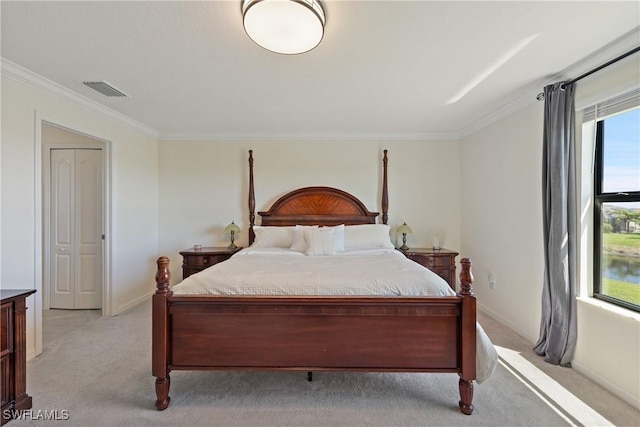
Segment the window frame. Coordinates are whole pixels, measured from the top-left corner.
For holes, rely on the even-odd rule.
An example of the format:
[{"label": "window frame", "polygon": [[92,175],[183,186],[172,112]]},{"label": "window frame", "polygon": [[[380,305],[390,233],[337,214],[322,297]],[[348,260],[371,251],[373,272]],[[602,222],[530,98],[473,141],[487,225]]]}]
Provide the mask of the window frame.
[{"label": "window frame", "polygon": [[640,202],[640,191],[608,193],[603,193],[602,190],[604,162],[604,142],[605,121],[607,117],[596,120],[595,150],[594,157],[594,176],[593,180],[594,188],[594,210],[593,214],[594,226],[593,242],[594,246],[593,255],[593,297],[628,309],[636,312],[640,312],[640,306],[601,293],[602,281],[601,268],[602,256],[602,204],[609,202]]}]

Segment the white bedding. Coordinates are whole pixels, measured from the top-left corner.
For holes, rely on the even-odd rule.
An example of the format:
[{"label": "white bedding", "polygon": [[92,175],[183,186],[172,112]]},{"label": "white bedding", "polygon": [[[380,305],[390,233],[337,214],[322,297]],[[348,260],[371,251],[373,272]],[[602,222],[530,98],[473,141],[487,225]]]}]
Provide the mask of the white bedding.
[{"label": "white bedding", "polygon": [[[455,296],[454,292],[444,279],[421,265],[410,260],[394,249],[380,248],[369,248],[348,250],[332,256],[307,256],[303,253],[281,248],[255,248],[249,247],[238,252],[229,259],[190,276],[172,288],[175,295],[198,295],[207,294],[224,296],[237,295],[258,295],[271,296],[294,295],[352,296]],[[478,323],[477,328],[477,382],[481,383],[494,372],[497,362],[497,353],[488,337]]]},{"label": "white bedding", "polygon": [[399,251],[383,248],[355,249],[341,252],[337,255],[325,256],[307,256],[300,252],[277,248],[250,248],[242,250],[225,262],[219,263],[189,277],[173,288],[174,294],[255,295],[277,296],[284,295],[362,296],[447,296],[456,294],[439,275],[408,259]]}]

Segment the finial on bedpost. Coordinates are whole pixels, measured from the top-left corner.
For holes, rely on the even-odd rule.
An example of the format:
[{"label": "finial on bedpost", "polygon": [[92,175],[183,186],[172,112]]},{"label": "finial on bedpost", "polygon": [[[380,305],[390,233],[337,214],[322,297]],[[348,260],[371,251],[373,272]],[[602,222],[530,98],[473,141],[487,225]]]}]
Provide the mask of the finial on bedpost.
[{"label": "finial on bedpost", "polygon": [[462,270],[460,274],[460,278],[461,286],[460,295],[474,296],[472,285],[474,279],[471,270],[472,265],[472,261],[468,258],[463,258],[461,261]]},{"label": "finial on bedpost", "polygon": [[253,165],[253,155],[252,157],[253,150],[249,150],[249,196],[248,200],[249,212],[249,246],[253,243],[255,236],[254,229],[253,229],[255,222],[255,201],[254,188]]},{"label": "finial on bedpost", "polygon": [[155,279],[157,286],[156,294],[168,294],[170,291],[170,284],[171,274],[169,268],[169,257],[163,256],[157,259],[157,271]]},{"label": "finial on bedpost", "polygon": [[382,220],[383,224],[387,224],[388,220],[388,194],[387,175],[387,171],[388,159],[387,154],[388,150],[386,149],[382,152],[384,153],[383,158],[383,178],[382,201]]}]

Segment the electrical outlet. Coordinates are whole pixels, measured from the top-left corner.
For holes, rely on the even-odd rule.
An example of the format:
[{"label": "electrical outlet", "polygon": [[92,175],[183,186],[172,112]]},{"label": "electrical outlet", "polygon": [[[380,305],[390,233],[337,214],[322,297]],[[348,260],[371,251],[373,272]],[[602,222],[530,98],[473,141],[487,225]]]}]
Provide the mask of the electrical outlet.
[{"label": "electrical outlet", "polygon": [[491,273],[489,273],[488,278],[489,284],[489,288],[493,290],[494,288],[495,290],[495,278],[493,274]]}]

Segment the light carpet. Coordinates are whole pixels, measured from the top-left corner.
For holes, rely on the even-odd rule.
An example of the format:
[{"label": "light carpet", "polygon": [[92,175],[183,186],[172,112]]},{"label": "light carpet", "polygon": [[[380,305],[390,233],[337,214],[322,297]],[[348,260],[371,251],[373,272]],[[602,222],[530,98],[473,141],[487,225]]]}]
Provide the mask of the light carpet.
[{"label": "light carpet", "polygon": [[[463,415],[458,408],[458,376],[453,374],[316,372],[312,383],[307,381],[305,372],[204,372],[174,371],[171,375],[171,405],[164,411],[157,411],[154,406],[155,398],[154,379],[151,375],[151,305],[150,300],[116,317],[95,319],[45,345],[43,354],[27,364],[27,389],[34,402],[31,418],[11,420],[11,426],[33,425],[96,426],[430,426],[568,426],[567,418],[560,415],[500,364],[493,376],[483,384],[475,386],[474,413],[470,416]],[[69,420],[45,421],[41,411],[58,411],[57,415],[68,413]]]}]

